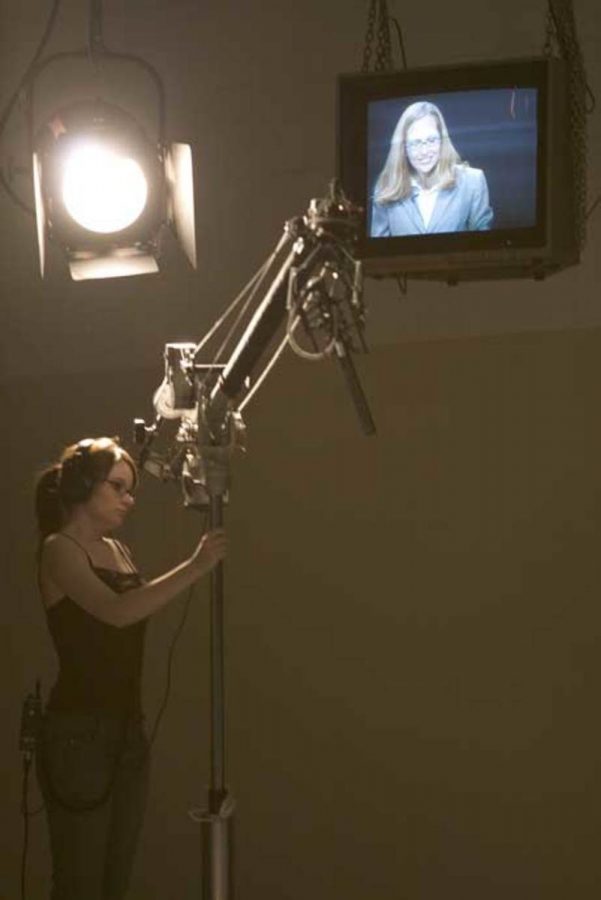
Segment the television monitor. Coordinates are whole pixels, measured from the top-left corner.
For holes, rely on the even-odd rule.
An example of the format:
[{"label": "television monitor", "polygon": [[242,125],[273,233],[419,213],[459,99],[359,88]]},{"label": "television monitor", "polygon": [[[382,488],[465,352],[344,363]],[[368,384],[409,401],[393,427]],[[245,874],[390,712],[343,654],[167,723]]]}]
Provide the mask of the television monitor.
[{"label": "television monitor", "polygon": [[578,202],[579,160],[577,141],[584,137],[574,133],[567,65],[561,59],[541,58],[339,76],[337,103],[337,175],[346,195],[364,209],[356,256],[363,261],[365,274],[380,277],[399,275],[455,282],[465,280],[516,277],[541,278],[579,262],[582,221]]}]

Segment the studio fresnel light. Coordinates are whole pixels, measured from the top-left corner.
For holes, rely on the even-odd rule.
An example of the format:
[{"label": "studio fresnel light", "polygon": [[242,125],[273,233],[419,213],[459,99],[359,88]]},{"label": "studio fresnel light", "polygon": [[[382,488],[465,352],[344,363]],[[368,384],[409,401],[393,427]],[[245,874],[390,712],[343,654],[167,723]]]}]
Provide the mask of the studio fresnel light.
[{"label": "studio fresnel light", "polygon": [[165,226],[172,225],[181,241],[191,262],[195,266],[194,226],[191,151],[187,145],[176,144],[167,148],[152,143],[134,119],[119,107],[100,101],[74,104],[56,112],[36,136],[34,156],[34,177],[41,273],[45,271],[46,241],[49,237],[64,249],[72,277],[77,280],[157,272]]},{"label": "studio fresnel light", "polygon": [[[24,80],[33,163],[35,207],[41,275],[45,275],[48,265],[48,240],[63,249],[72,278],[79,280],[158,272],[162,244],[169,231],[173,231],[192,265],[196,266],[192,157],[190,145],[178,143],[168,144],[165,139],[165,104],[162,80],[154,68],[140,57],[109,51],[103,43],[101,0],[91,0],[89,42],[85,51],[60,52],[34,64]],[[99,97],[58,107],[41,126],[36,117],[34,94],[36,83],[49,66],[75,60],[93,64],[96,73],[112,63],[138,66],[153,83],[157,100],[156,132],[148,134],[134,116],[120,106]]]}]

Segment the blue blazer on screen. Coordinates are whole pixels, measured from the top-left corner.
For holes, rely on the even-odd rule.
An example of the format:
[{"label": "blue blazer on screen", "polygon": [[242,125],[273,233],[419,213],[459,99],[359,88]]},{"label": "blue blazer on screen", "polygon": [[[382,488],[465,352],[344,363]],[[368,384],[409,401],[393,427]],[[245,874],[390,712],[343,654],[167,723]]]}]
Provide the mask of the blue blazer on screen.
[{"label": "blue blazer on screen", "polygon": [[493,218],[493,212],[489,202],[489,194],[486,179],[482,170],[466,166],[458,166],[456,173],[455,186],[438,192],[428,227],[424,225],[416,200],[418,189],[414,189],[411,195],[404,200],[381,204],[374,201],[372,205],[372,215],[370,233],[370,237],[385,237],[466,231],[477,231],[489,229]]}]

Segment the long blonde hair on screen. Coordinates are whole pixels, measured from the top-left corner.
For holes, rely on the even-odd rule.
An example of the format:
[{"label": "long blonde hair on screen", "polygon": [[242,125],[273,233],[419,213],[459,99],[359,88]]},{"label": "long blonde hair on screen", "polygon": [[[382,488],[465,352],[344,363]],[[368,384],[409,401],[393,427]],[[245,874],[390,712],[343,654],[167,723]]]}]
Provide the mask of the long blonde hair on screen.
[{"label": "long blonde hair on screen", "polygon": [[451,188],[455,185],[456,168],[463,165],[461,158],[452,144],[445,121],[438,107],[428,101],[419,101],[407,107],[398,121],[393,134],[387,159],[377,179],[374,190],[374,201],[380,204],[387,204],[403,200],[410,196],[412,189],[411,182],[413,171],[406,154],[406,144],[408,129],[419,119],[430,116],[435,120],[441,141],[440,156],[435,171],[437,178],[436,184],[439,189]]}]

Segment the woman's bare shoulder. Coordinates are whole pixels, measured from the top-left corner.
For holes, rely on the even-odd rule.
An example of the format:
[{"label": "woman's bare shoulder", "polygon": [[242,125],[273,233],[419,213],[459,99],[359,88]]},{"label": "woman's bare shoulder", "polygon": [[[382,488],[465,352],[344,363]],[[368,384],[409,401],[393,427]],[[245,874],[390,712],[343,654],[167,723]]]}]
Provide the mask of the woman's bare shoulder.
[{"label": "woman's bare shoulder", "polygon": [[42,543],[40,551],[40,562],[42,566],[47,565],[53,566],[58,563],[85,561],[87,557],[86,550],[74,540],[69,538],[67,535],[57,532],[46,537]]}]

